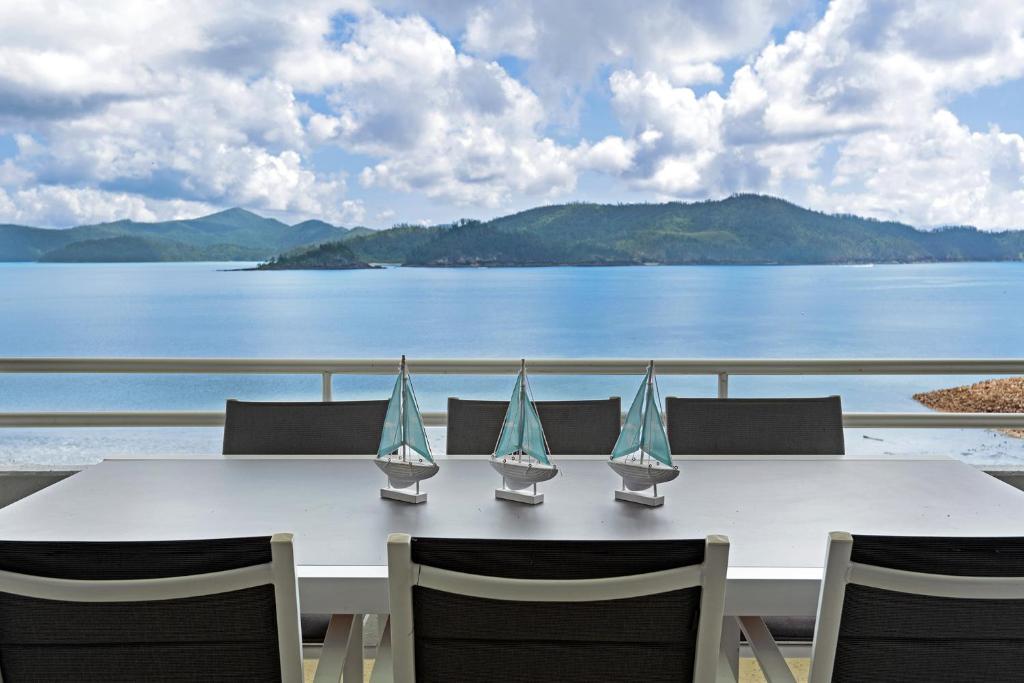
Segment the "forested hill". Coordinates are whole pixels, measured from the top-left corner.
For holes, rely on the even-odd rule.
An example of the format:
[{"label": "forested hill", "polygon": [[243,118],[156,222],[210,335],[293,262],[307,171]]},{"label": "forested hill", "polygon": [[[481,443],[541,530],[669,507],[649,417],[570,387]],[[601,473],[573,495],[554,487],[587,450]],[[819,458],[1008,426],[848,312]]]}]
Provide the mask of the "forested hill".
[{"label": "forested hill", "polygon": [[355,238],[347,242],[357,257],[367,261],[390,261],[419,266],[484,266],[644,264],[807,264],[1024,260],[1024,231],[987,232],[968,227],[950,227],[926,232],[900,223],[815,212],[770,196],[738,195],[723,200],[690,203],[600,205],[579,203],[541,207],[485,222],[463,221],[452,226],[429,228],[401,227]]},{"label": "forested hill", "polygon": [[265,260],[289,250],[353,238],[371,231],[361,227],[349,229],[314,220],[290,226],[275,219],[263,217],[242,209],[236,208],[192,219],[148,223],[126,220],[57,230],[15,225],[0,225],[0,261],[65,261],[88,262],[209,260]]},{"label": "forested hill", "polygon": [[[292,226],[238,208],[194,219],[151,223],[124,221],[57,230],[0,224],[0,261],[264,260],[270,269],[366,267],[368,263],[396,263],[419,266],[488,266],[658,264],[809,264],[1024,260],[1024,231],[983,232],[967,226],[923,231],[906,224],[812,211],[770,196],[738,195],[722,200],[688,203],[642,204],[567,204],[541,207],[484,222],[463,220],[450,225],[427,227],[401,225],[378,232],[359,227],[348,229],[312,219]],[[323,244],[342,244],[347,248],[318,248]]]}]

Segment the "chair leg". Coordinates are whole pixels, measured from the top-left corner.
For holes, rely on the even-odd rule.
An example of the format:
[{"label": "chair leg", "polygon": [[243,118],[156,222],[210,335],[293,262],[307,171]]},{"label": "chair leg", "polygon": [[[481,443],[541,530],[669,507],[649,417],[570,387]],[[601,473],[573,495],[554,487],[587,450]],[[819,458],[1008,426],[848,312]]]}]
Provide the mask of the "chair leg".
[{"label": "chair leg", "polygon": [[332,615],[328,626],[314,678],[314,683],[339,683],[343,680],[347,683],[354,681],[359,683],[363,680],[362,637],[363,632],[362,615]]},{"label": "chair leg", "polygon": [[374,643],[374,647],[378,647],[382,639],[384,630],[388,620],[389,614],[376,614],[377,619],[376,642]]},{"label": "chair leg", "polygon": [[737,620],[733,617],[728,616],[723,619],[723,623],[717,677],[717,683],[736,683],[739,678],[739,660],[740,630]]},{"label": "chair leg", "polygon": [[377,657],[374,664],[370,679],[371,683],[394,683],[393,658],[391,644],[391,628],[390,619],[387,619],[387,624],[382,630],[381,640],[377,650]]},{"label": "chair leg", "polygon": [[362,683],[364,678],[363,641],[363,615],[354,615],[353,625],[348,637],[346,646],[347,656],[345,662],[342,680],[346,683]]},{"label": "chair leg", "polygon": [[775,641],[761,617],[738,617],[739,625],[768,683],[795,683],[795,679]]}]

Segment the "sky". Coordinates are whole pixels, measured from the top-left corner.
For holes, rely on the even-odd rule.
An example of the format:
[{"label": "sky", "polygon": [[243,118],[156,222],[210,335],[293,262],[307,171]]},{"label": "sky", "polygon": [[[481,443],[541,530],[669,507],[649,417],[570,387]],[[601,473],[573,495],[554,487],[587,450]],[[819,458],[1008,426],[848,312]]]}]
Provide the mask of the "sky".
[{"label": "sky", "polygon": [[56,227],[129,218],[147,221],[193,217],[236,205],[290,222],[311,218],[372,227],[493,217],[539,205],[572,201],[621,202],[693,201],[745,192],[772,194],[818,210],[901,220],[921,227],[966,223],[986,229],[1024,227],[1024,7],[1020,0],[831,0],[492,0],[309,0],[285,2],[184,0],[0,1],[0,222]]}]

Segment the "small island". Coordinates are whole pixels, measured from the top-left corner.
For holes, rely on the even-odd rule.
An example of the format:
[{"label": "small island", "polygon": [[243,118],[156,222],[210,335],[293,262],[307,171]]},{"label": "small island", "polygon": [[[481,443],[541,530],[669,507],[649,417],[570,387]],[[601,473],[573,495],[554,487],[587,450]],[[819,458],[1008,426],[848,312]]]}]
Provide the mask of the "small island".
[{"label": "small island", "polygon": [[323,244],[310,248],[293,251],[274,258],[257,266],[254,270],[340,270],[375,269],[380,267],[359,260],[351,249],[341,242],[333,242]]},{"label": "small island", "polygon": [[[812,211],[774,197],[757,195],[737,195],[723,199],[689,203],[639,204],[593,204],[575,203],[539,207],[485,221],[462,219],[446,225],[424,226],[399,225],[391,229],[341,237],[357,261],[437,268],[476,267],[481,268],[563,266],[871,264],[973,261],[1024,261],[1024,230],[984,231],[962,226],[923,230],[895,222]],[[314,249],[304,258],[281,259],[278,267],[326,267]]]},{"label": "small island", "polygon": [[[1024,376],[987,380],[968,385],[915,394],[913,398],[927,407],[943,412],[1014,413],[1024,413]],[[1024,439],[1024,429],[1005,429],[1000,431],[1010,436]]]}]

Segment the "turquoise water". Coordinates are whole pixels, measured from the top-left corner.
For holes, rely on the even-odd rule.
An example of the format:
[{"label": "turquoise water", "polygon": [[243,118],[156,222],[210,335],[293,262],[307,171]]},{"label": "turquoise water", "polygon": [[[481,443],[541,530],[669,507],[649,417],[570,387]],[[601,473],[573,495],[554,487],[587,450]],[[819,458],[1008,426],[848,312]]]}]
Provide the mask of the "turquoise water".
[{"label": "turquoise water", "polygon": [[[670,357],[869,357],[1024,357],[1024,264],[969,264],[761,267],[663,267],[495,269],[390,269],[369,271],[229,272],[241,264],[0,264],[0,356],[393,357]],[[227,397],[250,399],[318,399],[318,377],[0,375],[0,410],[217,409]],[[91,462],[111,453],[218,451],[218,430],[17,430],[0,430],[0,463],[22,465]],[[922,410],[910,397],[912,393],[978,379],[965,377],[735,378],[731,382],[731,395],[840,393],[848,410]],[[1024,463],[1024,442],[980,430],[849,430],[849,449],[888,452],[939,449],[980,464]],[[424,410],[442,410],[446,396],[503,398],[511,391],[512,377],[423,376],[415,379]],[[638,378],[577,378],[537,376],[533,382],[537,398],[631,396]],[[334,386],[336,398],[386,396],[392,380],[386,377],[337,377]],[[662,394],[713,395],[714,378],[662,378]]]}]

